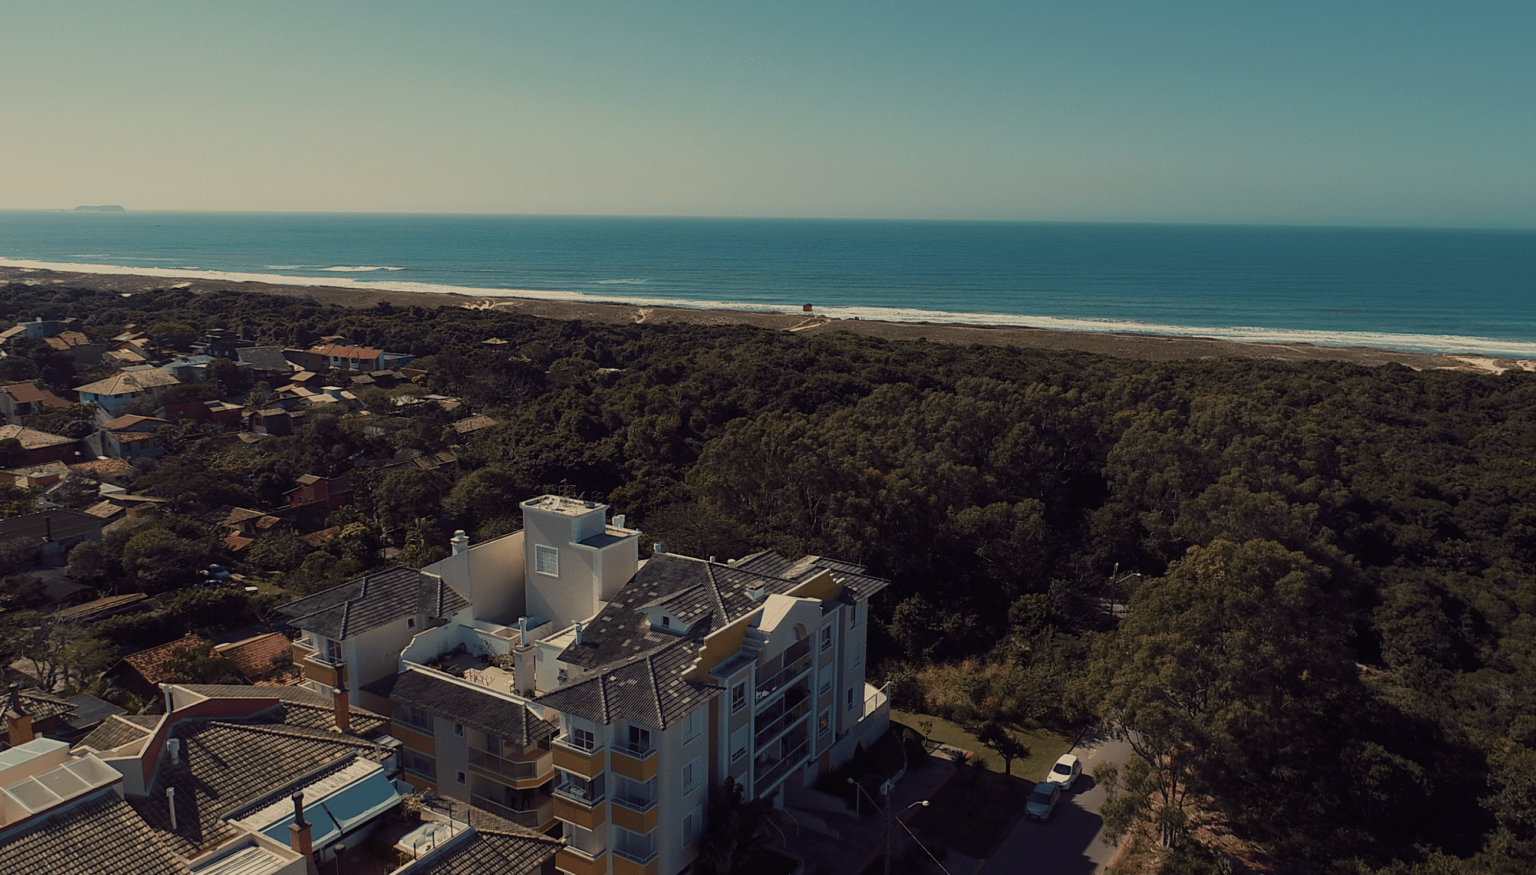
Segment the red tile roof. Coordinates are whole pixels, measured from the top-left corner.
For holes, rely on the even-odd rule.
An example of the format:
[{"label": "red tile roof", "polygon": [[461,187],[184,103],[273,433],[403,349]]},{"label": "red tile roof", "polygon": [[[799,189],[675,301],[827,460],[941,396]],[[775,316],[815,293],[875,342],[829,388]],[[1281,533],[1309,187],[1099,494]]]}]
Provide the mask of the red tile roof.
[{"label": "red tile roof", "polygon": [[312,347],[309,352],[336,358],[377,359],[383,354],[382,350],[356,346],[332,345]]},{"label": "red tile roof", "polygon": [[273,632],[219,648],[219,654],[232,660],[245,678],[255,681],[275,670],[271,659],[290,651],[290,641],[281,633]]},{"label": "red tile roof", "polygon": [[32,383],[19,383],[0,387],[0,391],[8,395],[17,403],[29,403],[40,402],[48,406],[58,408],[69,407],[71,403],[57,396],[49,390],[41,389]]},{"label": "red tile roof", "polygon": [[187,647],[200,647],[209,643],[200,636],[190,634],[180,639],[135,653],[124,657],[124,661],[149,683],[158,684],[166,680],[167,675],[165,664],[176,650]]}]

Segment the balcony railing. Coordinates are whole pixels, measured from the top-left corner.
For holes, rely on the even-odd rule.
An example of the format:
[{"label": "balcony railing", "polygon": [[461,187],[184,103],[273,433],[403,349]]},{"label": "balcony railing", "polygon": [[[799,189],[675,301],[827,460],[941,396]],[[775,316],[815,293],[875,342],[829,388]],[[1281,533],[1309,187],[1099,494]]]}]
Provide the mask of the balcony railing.
[{"label": "balcony railing", "polygon": [[531,761],[520,761],[508,760],[486,751],[470,749],[469,764],[501,776],[515,780],[523,780],[535,778],[552,770],[552,765],[546,757]]},{"label": "balcony railing", "polygon": [[641,866],[646,865],[656,859],[657,853],[654,848],[632,848],[617,846],[612,849],[613,854]]},{"label": "balcony railing", "polygon": [[799,744],[784,756],[769,766],[766,771],[759,771],[755,778],[754,789],[756,795],[760,795],[775,782],[784,776],[791,767],[802,762],[809,748],[809,739]]},{"label": "balcony railing", "polygon": [[471,794],[472,804],[505,819],[531,829],[541,829],[554,818],[553,800],[546,796],[535,808],[524,810],[517,810],[475,794]]},{"label": "balcony railing", "polygon": [[613,797],[613,802],[638,813],[643,813],[647,812],[656,806],[657,802],[654,796],[647,798],[624,794],[620,794]]},{"label": "balcony railing", "polygon": [[756,689],[756,698],[759,703],[806,671],[811,667],[810,638],[805,638],[792,644],[777,658],[759,667],[759,671],[772,672],[768,676],[759,680]]},{"label": "balcony railing", "polygon": [[795,723],[807,715],[811,709],[810,698],[803,698],[782,714],[759,723],[754,735],[754,747],[760,749]]}]

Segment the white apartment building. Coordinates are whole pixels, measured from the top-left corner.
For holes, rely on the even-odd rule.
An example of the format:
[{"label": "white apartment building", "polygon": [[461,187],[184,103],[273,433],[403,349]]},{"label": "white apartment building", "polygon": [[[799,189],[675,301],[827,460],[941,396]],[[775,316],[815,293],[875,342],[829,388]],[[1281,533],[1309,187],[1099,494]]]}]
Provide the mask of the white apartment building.
[{"label": "white apartment building", "polygon": [[[294,625],[306,632],[294,653],[312,680],[360,696],[360,704],[391,715],[410,782],[566,839],[554,865],[571,875],[677,873],[692,863],[705,823],[709,787],[732,777],[752,795],[782,802],[785,789],[806,786],[886,731],[889,701],[864,681],[868,599],[887,585],[854,564],[813,556],[792,561],[768,552],[725,563],[660,553],[641,563],[637,532],[597,503],[545,495],[522,503],[525,530],[475,547],[458,537],[453,556],[423,570],[394,569],[361,579],[289,606]],[[388,648],[395,648],[395,665],[383,670]],[[349,637],[339,617],[363,631]]]}]

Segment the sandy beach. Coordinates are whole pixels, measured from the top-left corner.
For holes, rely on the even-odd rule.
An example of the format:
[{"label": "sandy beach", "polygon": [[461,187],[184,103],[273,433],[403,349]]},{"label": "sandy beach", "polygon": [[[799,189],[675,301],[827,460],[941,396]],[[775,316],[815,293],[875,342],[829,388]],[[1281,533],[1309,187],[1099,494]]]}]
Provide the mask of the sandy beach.
[{"label": "sandy beach", "polygon": [[1346,361],[1366,365],[1396,363],[1417,369],[1450,369],[1498,373],[1509,369],[1536,370],[1536,362],[1504,358],[1398,352],[1368,348],[1333,348],[1299,344],[1246,343],[1224,340],[1132,334],[1062,332],[1023,327],[988,327],[929,323],[831,319],[800,311],[778,313],[680,308],[641,307],[630,304],[362,289],[315,285],[284,285],[254,282],[61,271],[0,266],[0,283],[17,282],[31,285],[88,288],[129,294],[156,289],[183,288],[200,293],[226,290],[311,299],[318,303],[369,308],[385,300],[396,306],[495,308],[537,317],[614,324],[628,323],[726,325],[743,324],[810,335],[840,331],[895,340],[1010,346],[1019,348],[1085,352],[1135,360],[1168,361],[1238,357],[1291,361],[1320,360]]}]

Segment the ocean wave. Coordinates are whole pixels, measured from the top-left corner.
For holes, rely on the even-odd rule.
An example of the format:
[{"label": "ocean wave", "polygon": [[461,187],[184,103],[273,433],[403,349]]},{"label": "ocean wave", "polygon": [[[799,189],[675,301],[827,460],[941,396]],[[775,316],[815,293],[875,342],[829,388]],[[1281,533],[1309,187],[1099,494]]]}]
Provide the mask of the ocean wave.
[{"label": "ocean wave", "polygon": [[649,279],[613,279],[609,280],[603,280],[593,281],[589,284],[598,285],[641,285],[649,283]]},{"label": "ocean wave", "polygon": [[[1308,345],[1335,348],[1357,347],[1432,354],[1468,355],[1536,360],[1536,341],[1451,335],[1293,329],[1246,326],[1222,327],[1194,326],[1096,318],[1074,318],[996,313],[974,313],[903,308],[816,306],[814,315],[834,319],[1035,328],[1062,332],[1131,334],[1214,339],[1256,343]],[[100,274],[128,274],[284,285],[318,285],[342,288],[445,294],[476,298],[522,298],[571,302],[610,303],[627,306],[779,313],[800,313],[800,306],[757,302],[709,301],[643,296],[617,298],[572,291],[490,288],[325,276],[304,276],[113,265],[42,262],[0,257],[0,266]]]},{"label": "ocean wave", "polygon": [[333,272],[363,272],[386,271],[401,271],[406,269],[402,267],[382,266],[335,266],[329,267],[317,268],[322,271]]}]

